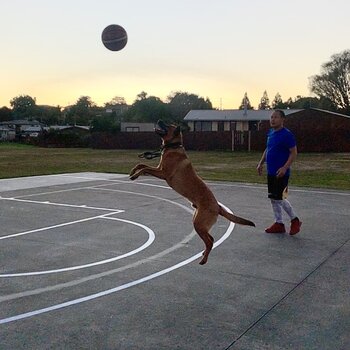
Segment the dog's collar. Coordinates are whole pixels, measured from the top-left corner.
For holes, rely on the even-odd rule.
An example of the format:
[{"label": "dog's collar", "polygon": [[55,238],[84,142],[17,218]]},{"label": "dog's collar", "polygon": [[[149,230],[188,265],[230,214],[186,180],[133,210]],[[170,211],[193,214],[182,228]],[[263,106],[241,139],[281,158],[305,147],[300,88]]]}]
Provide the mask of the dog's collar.
[{"label": "dog's collar", "polygon": [[175,142],[173,143],[167,143],[162,145],[160,149],[163,151],[163,150],[168,149],[173,149],[182,148],[183,146],[181,142]]},{"label": "dog's collar", "polygon": [[148,151],[138,155],[139,158],[152,159],[161,156],[165,150],[166,149],[173,149],[182,148],[183,146],[181,142],[176,142],[172,143],[168,143],[161,146],[159,150],[153,151]]}]

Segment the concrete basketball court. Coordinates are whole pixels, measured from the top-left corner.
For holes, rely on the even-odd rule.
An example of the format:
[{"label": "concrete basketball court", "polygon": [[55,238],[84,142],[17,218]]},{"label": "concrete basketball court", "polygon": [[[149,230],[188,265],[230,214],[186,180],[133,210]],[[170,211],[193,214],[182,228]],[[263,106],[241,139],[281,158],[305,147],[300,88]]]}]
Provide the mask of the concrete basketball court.
[{"label": "concrete basketball court", "polygon": [[209,183],[218,200],[237,214],[255,221],[257,228],[237,226],[220,217],[212,232],[217,244],[204,267],[198,264],[204,244],[193,231],[191,219],[192,209],[188,202],[168,187],[165,182],[147,176],[131,183],[125,175],[96,173],[79,173],[0,180],[0,349],[150,349],[154,350],[167,349],[248,349],[350,349],[350,243],[349,216],[350,192],[291,188],[289,198],[303,221],[302,232],[296,236],[264,234],[264,228],[274,220],[264,186],[213,182]]}]

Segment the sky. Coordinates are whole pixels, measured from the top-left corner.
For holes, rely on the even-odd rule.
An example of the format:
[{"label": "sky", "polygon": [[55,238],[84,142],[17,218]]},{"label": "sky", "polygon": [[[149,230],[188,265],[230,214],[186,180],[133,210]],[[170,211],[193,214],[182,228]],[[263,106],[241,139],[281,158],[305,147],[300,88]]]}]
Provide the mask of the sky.
[{"label": "sky", "polygon": [[[234,109],[238,108],[246,91],[252,105],[256,108],[266,89],[271,102],[278,91],[284,101],[297,95],[310,96],[309,77],[320,73],[322,64],[330,60],[332,55],[350,49],[350,0],[211,0],[59,0],[0,0],[1,17],[0,26],[0,106],[10,107],[10,100],[20,95],[28,95],[35,98],[38,105],[66,106],[75,103],[82,96],[89,96],[97,105],[102,106],[116,96],[123,97],[131,105],[143,90],[150,96],[157,96],[165,102],[168,96],[177,91],[192,93],[210,100],[216,109]],[[101,42],[101,33],[108,24],[118,24],[124,27],[128,34],[128,43],[123,50],[116,52],[108,51]]]}]

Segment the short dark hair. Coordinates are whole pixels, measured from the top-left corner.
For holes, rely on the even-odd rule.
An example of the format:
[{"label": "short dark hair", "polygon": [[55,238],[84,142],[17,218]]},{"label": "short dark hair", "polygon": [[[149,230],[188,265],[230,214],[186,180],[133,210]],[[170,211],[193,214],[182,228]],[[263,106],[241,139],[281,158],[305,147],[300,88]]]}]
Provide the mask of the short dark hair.
[{"label": "short dark hair", "polygon": [[274,111],[278,113],[279,113],[281,118],[286,118],[286,116],[283,110],[278,109]]}]

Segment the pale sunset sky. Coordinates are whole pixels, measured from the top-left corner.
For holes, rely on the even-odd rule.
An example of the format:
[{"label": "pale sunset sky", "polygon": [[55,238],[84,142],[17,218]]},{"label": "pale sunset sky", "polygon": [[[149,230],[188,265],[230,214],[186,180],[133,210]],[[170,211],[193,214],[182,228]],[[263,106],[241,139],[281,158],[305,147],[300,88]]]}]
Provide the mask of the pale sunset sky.
[{"label": "pale sunset sky", "polygon": [[[298,95],[309,96],[309,77],[320,73],[321,65],[330,60],[332,55],[350,48],[350,0],[211,0],[59,0],[0,0],[1,10],[0,33],[1,43],[0,66],[0,106],[10,106],[10,100],[19,95],[28,95],[36,99],[38,105],[64,106],[75,103],[80,96],[89,96],[97,105],[102,106],[116,96],[124,97],[128,104],[132,104],[140,92],[144,91],[165,101],[168,95],[175,91],[190,92],[211,100],[215,108],[232,109],[238,108],[246,91],[252,105],[256,108],[265,89],[271,102],[278,91],[284,100]],[[128,32],[128,45],[117,53],[107,50],[101,42],[101,32],[109,24],[121,24]]]}]

